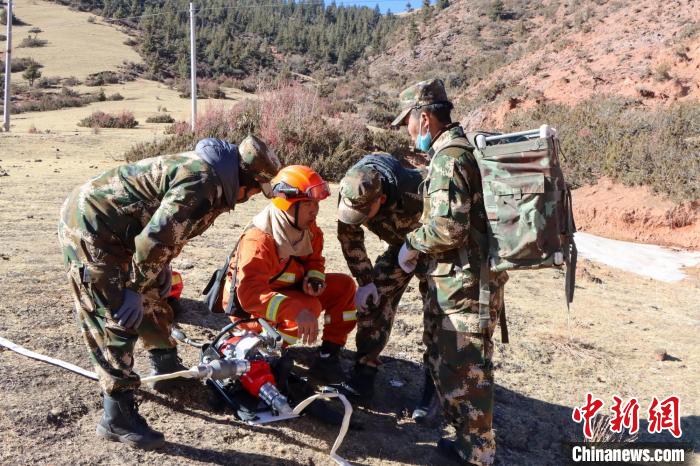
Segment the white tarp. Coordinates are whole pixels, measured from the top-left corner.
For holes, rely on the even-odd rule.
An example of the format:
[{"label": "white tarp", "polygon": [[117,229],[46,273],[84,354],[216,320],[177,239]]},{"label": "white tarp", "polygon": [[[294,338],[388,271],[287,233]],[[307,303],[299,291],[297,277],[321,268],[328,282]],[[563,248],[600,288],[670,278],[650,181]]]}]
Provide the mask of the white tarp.
[{"label": "white tarp", "polygon": [[634,243],[609,239],[578,231],[574,236],[580,257],[604,264],[637,274],[668,282],[681,281],[686,275],[680,270],[684,267],[692,267],[700,264],[700,252],[676,250],[655,245]]}]

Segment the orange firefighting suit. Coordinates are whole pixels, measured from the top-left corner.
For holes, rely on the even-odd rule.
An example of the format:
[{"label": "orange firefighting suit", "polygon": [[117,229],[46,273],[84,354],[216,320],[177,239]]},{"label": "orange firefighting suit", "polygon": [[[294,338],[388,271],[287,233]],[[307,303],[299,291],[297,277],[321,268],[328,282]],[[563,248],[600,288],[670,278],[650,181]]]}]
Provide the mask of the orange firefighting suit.
[{"label": "orange firefighting suit", "polygon": [[[236,277],[236,293],[242,309],[256,317],[262,317],[269,321],[277,324],[277,329],[288,344],[294,344],[297,340],[297,326],[294,318],[305,308],[318,317],[325,310],[322,340],[344,346],[348,335],[356,326],[356,311],[354,300],[356,284],[350,275],[339,273],[325,273],[325,260],[322,254],[323,244],[323,233],[315,223],[310,226],[313,252],[307,256],[281,259],[272,236],[255,227],[246,230],[240,240],[237,251],[231,258],[225,289],[229,289],[234,268],[237,268]],[[302,292],[302,283],[305,276],[325,280],[326,286],[322,294],[316,298]],[[224,293],[223,307],[228,304],[228,293]],[[277,276],[273,282],[269,281]]]}]

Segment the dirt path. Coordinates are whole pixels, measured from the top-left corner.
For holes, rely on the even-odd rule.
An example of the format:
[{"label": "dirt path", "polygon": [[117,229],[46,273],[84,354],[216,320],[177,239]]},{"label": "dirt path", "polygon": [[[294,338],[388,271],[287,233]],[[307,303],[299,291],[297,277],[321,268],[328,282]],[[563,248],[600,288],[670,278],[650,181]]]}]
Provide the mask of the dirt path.
[{"label": "dirt path", "polygon": [[[580,428],[571,422],[571,407],[581,404],[589,391],[606,401],[606,410],[614,395],[639,398],[643,416],[652,397],[681,396],[684,440],[700,438],[697,330],[700,326],[700,283],[696,278],[671,285],[584,262],[573,308],[568,319],[563,300],[563,276],[553,271],[514,274],[506,290],[511,344],[497,344],[497,370],[496,425],[499,444],[498,459],[501,464],[561,464],[560,441],[581,437]],[[230,413],[214,413],[200,395],[179,402],[147,391],[140,409],[155,427],[164,431],[170,443],[162,452],[136,452],[96,440],[93,431],[101,411],[95,383],[0,350],[0,430],[3,441],[0,450],[0,463],[126,463],[193,464],[209,462],[220,464],[329,464],[327,453],[337,431],[309,418],[255,429],[232,422]],[[88,133],[51,135],[0,134],[0,165],[10,176],[0,177],[0,334],[27,347],[88,367],[87,355],[74,322],[54,231],[60,203],[74,186],[118,162],[114,160],[121,149],[150,134],[138,131],[106,130],[97,135]],[[341,453],[356,464],[441,464],[432,447],[440,431],[416,425],[407,417],[422,384],[420,374],[422,321],[417,291],[412,288],[402,303],[379,381],[379,397],[370,408],[358,409],[354,417],[365,429],[350,432]],[[208,314],[195,300],[213,268],[217,267],[244,225],[264,204],[259,198],[222,217],[208,233],[192,241],[174,265],[185,273],[186,312],[180,320],[190,336],[205,338],[225,320]],[[345,271],[334,229],[333,202],[324,202],[319,224],[326,233],[326,253],[331,271]],[[181,348],[187,364],[196,363],[197,355],[193,348]],[[666,349],[672,360],[660,362],[653,356],[658,348]],[[146,371],[143,350],[137,350],[137,370]],[[395,389],[389,381],[400,381],[404,385]],[[376,253],[380,245],[372,240],[371,250]]]}]

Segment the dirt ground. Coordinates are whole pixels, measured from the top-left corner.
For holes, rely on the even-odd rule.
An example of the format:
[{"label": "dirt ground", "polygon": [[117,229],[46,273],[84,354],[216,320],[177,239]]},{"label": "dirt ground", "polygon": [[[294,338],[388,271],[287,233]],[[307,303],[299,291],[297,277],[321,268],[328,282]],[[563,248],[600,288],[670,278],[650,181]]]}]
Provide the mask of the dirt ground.
[{"label": "dirt ground", "polygon": [[[581,427],[571,420],[572,408],[583,404],[587,391],[604,400],[607,414],[614,395],[638,399],[643,420],[652,397],[680,396],[683,440],[694,442],[694,451],[700,450],[699,353],[696,337],[700,328],[700,275],[695,270],[685,282],[665,283],[585,262],[581,266],[574,305],[568,313],[564,301],[563,273],[553,271],[513,273],[506,289],[511,343],[498,343],[495,357],[497,382],[495,416],[499,464],[536,465],[565,463],[560,442],[582,438]],[[143,119],[166,108],[177,119],[186,119],[189,105],[173,91],[153,82],[139,81],[105,88],[107,95],[119,91],[126,100],[52,112],[21,114],[13,118],[12,132],[0,137],[0,336],[42,353],[89,368],[87,353],[77,328],[56,238],[56,226],[60,204],[74,186],[119,163],[121,155],[133,144],[161,136],[163,125],[143,124]],[[140,410],[154,428],[164,431],[168,443],[162,451],[145,453],[95,439],[94,428],[102,412],[97,383],[0,349],[0,464],[242,464],[331,465],[328,452],[338,430],[308,417],[263,427],[252,427],[235,422],[230,412],[215,411],[206,401],[205,387],[183,398],[169,398],[144,389]],[[422,427],[409,418],[422,386],[422,317],[416,282],[403,298],[379,378],[377,399],[368,407],[357,407],[353,416],[358,428],[350,431],[339,453],[357,465],[418,465],[443,463],[433,447],[445,426]],[[207,313],[198,295],[212,272],[223,261],[244,225],[265,205],[262,199],[255,199],[220,218],[208,232],[192,241],[173,265],[185,275],[184,311],[179,324],[193,338],[207,339],[227,321]],[[42,28],[49,45],[74,38],[89,44],[92,28],[110,29],[87,22],[87,16],[42,1],[17,4],[18,17]],[[81,49],[80,59],[69,65],[74,53],[48,53],[38,59],[46,66],[44,75],[79,76],[115,67],[129,53],[121,33],[97,47]],[[75,127],[78,120],[96,110],[131,110],[142,124],[135,130],[93,130]],[[323,203],[319,223],[326,235],[326,255],[330,271],[346,271],[335,233],[334,197]],[[182,346],[179,350],[187,366],[198,361],[197,349]],[[144,350],[138,347],[136,367],[141,374],[148,370]],[[374,255],[381,250],[381,244],[368,234],[369,249]],[[350,369],[355,339],[351,336],[345,358]],[[671,436],[643,434],[640,439],[658,441]],[[654,357],[659,349],[669,356],[662,362]],[[226,106],[234,100],[207,103]],[[27,133],[34,126],[41,134]]]},{"label": "dirt ground", "polygon": [[[607,411],[614,395],[639,398],[643,419],[652,397],[680,396],[684,440],[697,442],[700,437],[697,333],[699,325],[700,280],[696,277],[672,285],[588,263],[582,263],[574,306],[568,314],[563,301],[563,274],[553,271],[514,273],[507,287],[508,319],[511,343],[497,345],[496,429],[499,446],[497,456],[499,464],[562,464],[561,441],[581,438],[581,428],[571,420],[572,407],[583,404],[587,391],[604,400]],[[154,427],[165,432],[169,444],[159,452],[143,453],[96,440],[93,430],[101,412],[97,385],[88,379],[0,350],[0,431],[2,435],[0,463],[109,464],[126,463],[193,464],[331,464],[327,453],[338,431],[309,418],[263,427],[251,427],[234,422],[230,412],[215,412],[205,402],[205,391],[180,401],[145,390],[141,410]],[[0,165],[9,175],[0,178],[0,257],[0,335],[31,349],[88,367],[88,357],[76,325],[54,232],[60,203],[74,186],[117,163],[118,150],[152,135],[138,130],[105,130],[100,133],[2,134],[0,138]],[[418,293],[413,288],[404,297],[380,374],[378,398],[367,408],[357,408],[353,417],[363,429],[350,431],[340,453],[356,464],[441,464],[432,447],[442,429],[418,426],[408,416],[421,388],[422,321]],[[179,321],[191,337],[206,338],[226,320],[207,313],[197,299],[208,277],[227,254],[243,225],[265,204],[258,198],[222,216],[209,231],[189,244],[173,265],[185,274],[185,312]],[[319,223],[326,235],[326,255],[330,271],[345,271],[336,236],[333,201],[323,202]],[[198,362],[195,348],[180,347],[186,364]],[[137,350],[137,370],[146,372],[145,351]],[[671,358],[661,362],[655,359],[656,349],[664,349]],[[346,364],[349,369],[355,340],[351,337]],[[371,237],[370,250],[376,254],[382,246]],[[642,435],[642,439],[660,440],[668,435]]]}]

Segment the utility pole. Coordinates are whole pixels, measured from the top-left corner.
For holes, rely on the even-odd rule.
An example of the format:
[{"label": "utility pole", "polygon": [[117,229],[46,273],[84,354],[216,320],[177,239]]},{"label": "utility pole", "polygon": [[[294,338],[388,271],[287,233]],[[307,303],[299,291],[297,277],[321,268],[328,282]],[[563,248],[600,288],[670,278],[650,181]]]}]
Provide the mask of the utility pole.
[{"label": "utility pole", "polygon": [[3,125],[5,132],[9,132],[10,128],[10,92],[11,70],[11,62],[12,20],[13,16],[12,9],[12,0],[7,0],[6,17],[7,27],[7,31],[5,61],[4,99],[3,120]]},{"label": "utility pole", "polygon": [[196,69],[196,52],[195,29],[195,9],[194,2],[190,2],[190,37],[191,59],[191,129],[194,133],[196,129],[196,116],[197,94]]}]

